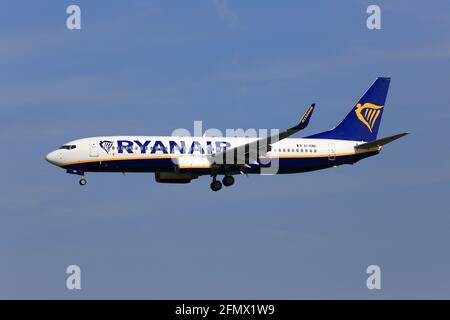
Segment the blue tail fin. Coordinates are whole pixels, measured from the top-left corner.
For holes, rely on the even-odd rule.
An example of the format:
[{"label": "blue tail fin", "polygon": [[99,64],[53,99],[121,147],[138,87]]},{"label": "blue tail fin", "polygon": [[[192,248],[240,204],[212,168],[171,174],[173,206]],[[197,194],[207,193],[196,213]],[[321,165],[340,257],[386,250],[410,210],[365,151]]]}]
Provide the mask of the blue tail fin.
[{"label": "blue tail fin", "polygon": [[337,127],[329,131],[324,132],[307,137],[307,138],[330,139],[350,140],[359,141],[372,141],[377,138],[378,130],[380,125],[385,102],[390,82],[390,78],[381,77],[376,79],[376,80],[351,111]]}]

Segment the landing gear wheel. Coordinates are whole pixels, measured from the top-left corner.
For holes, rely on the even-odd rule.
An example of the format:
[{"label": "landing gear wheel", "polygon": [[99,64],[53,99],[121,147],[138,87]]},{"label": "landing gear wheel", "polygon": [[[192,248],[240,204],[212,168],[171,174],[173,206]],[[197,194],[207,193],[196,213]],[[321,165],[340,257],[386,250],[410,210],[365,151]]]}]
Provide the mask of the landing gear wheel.
[{"label": "landing gear wheel", "polygon": [[85,178],[81,178],[79,181],[79,183],[82,187],[83,186],[87,184],[87,180]]},{"label": "landing gear wheel", "polygon": [[222,187],[222,183],[220,181],[214,180],[213,181],[210,186],[212,191],[219,191]]},{"label": "landing gear wheel", "polygon": [[222,181],[224,186],[228,187],[234,184],[235,180],[233,176],[225,176]]}]

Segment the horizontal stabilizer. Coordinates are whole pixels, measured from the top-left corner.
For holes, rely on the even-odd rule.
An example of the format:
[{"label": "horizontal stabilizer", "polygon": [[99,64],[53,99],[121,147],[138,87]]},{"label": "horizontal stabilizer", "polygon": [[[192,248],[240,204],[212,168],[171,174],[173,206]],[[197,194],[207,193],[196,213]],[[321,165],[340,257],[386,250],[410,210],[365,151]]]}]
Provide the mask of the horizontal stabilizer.
[{"label": "horizontal stabilizer", "polygon": [[407,133],[403,133],[376,140],[358,145],[359,146],[355,146],[355,149],[369,149],[381,146],[387,144],[400,138],[404,136],[409,134],[409,132],[405,132]]}]

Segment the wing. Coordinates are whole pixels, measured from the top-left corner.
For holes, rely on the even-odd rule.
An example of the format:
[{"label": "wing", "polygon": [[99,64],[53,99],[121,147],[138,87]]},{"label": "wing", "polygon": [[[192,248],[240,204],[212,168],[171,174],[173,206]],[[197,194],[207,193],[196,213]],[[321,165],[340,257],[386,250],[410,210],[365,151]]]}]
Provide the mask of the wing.
[{"label": "wing", "polygon": [[298,124],[280,133],[267,137],[255,140],[249,143],[212,155],[210,158],[211,163],[217,165],[243,165],[254,162],[261,156],[266,155],[271,149],[271,145],[296,133],[306,128],[311,118],[315,105],[316,104],[311,104],[308,108]]}]

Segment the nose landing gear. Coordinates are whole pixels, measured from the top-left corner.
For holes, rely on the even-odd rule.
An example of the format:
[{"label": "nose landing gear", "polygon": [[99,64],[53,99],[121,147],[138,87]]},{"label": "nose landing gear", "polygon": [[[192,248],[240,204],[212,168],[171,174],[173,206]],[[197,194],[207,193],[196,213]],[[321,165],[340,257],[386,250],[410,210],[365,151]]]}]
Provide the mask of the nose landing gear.
[{"label": "nose landing gear", "polygon": [[84,177],[80,179],[79,182],[80,185],[83,186],[87,184],[87,181]]},{"label": "nose landing gear", "polygon": [[66,172],[69,174],[73,174],[81,176],[80,181],[79,179],[79,183],[82,187],[83,186],[87,184],[87,180],[84,177],[85,172],[83,171],[75,170],[71,169],[67,169]]}]

